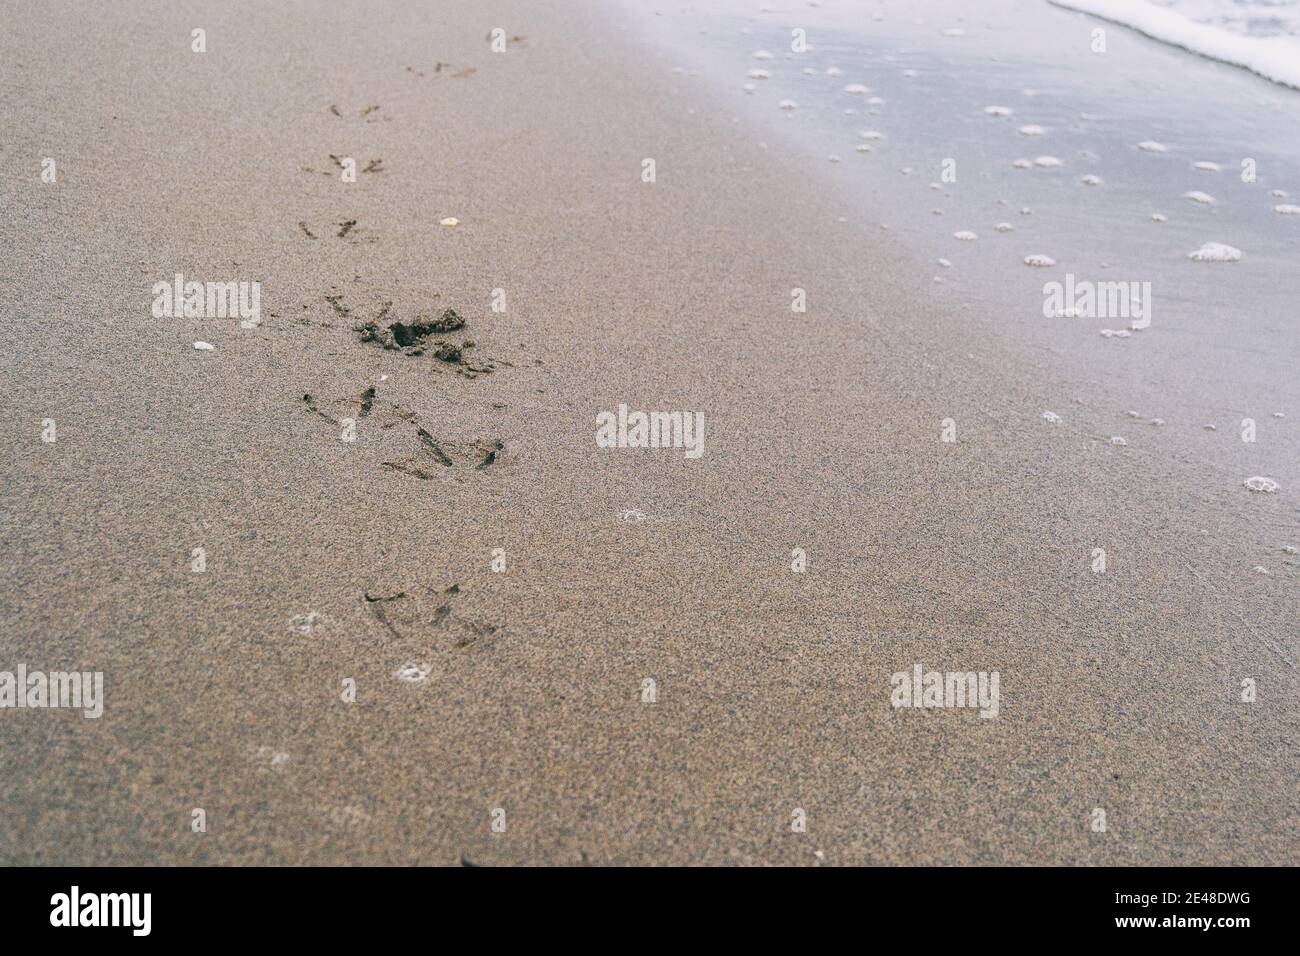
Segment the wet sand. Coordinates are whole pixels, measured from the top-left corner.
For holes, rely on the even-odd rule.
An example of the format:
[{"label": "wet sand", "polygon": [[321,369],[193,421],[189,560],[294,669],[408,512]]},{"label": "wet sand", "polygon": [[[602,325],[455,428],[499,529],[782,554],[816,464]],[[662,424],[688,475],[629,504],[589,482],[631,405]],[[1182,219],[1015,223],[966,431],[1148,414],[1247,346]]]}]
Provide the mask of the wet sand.
[{"label": "wet sand", "polygon": [[[380,19],[366,5],[144,4],[100,21],[92,42],[72,5],[13,11],[1,45],[6,166],[0,299],[8,334],[0,369],[12,412],[0,419],[0,666],[104,671],[105,714],[0,710],[0,861],[47,864],[969,864],[1295,864],[1297,843],[1296,642],[1295,462],[1266,443],[1209,467],[1167,426],[1156,449],[1110,446],[1108,428],[1054,428],[1039,417],[1061,386],[1034,342],[985,350],[961,298],[933,294],[929,257],[855,219],[797,148],[731,119],[711,92],[683,84],[618,9],[548,2],[395,4]],[[705,454],[597,448],[594,416],[619,405],[703,413]],[[890,675],[919,663],[940,670],[1000,672],[1000,714],[892,708]],[[262,323],[152,317],[150,286],[180,272],[199,280],[260,280]],[[361,341],[353,326],[382,314],[408,319],[450,308],[467,320],[454,337],[486,372]],[[383,164],[343,184],[330,155]],[[1242,478],[1274,473],[1282,492],[1252,495]],[[1106,376],[1073,407],[1104,408]],[[515,40],[493,54],[487,35],[499,25]],[[58,160],[58,183],[41,183],[40,158]],[[790,312],[793,287],[807,289],[808,313]],[[192,28],[207,30],[207,53],[190,52]],[[1258,701],[1239,701],[1244,677],[1256,678]],[[942,419],[956,420],[958,442],[940,442]],[[1090,570],[1095,547],[1108,550],[1107,573]],[[42,420],[57,421],[58,441],[41,442]],[[206,811],[207,833],[191,832],[193,809]]]}]

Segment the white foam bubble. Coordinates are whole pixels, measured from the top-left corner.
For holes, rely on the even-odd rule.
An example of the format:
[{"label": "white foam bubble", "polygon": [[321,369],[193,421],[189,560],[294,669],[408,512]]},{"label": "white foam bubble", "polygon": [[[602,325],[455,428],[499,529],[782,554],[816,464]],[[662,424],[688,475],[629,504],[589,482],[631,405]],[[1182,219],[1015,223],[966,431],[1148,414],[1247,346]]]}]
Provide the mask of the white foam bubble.
[{"label": "white foam bubble", "polygon": [[1051,267],[1056,265],[1056,260],[1046,255],[1040,254],[1032,254],[1026,256],[1023,261],[1027,266],[1038,267]]},{"label": "white foam bubble", "polygon": [[789,111],[792,110],[797,109],[798,104],[792,99],[783,99],[777,104],[780,109]]},{"label": "white foam bubble", "polygon": [[1020,126],[1018,131],[1021,135],[1030,136],[1040,136],[1045,135],[1046,129],[1040,125],[1032,124]]},{"label": "white foam bubble", "polygon": [[868,140],[880,140],[884,138],[884,134],[882,132],[875,130],[863,130],[859,132],[859,136],[863,139]]},{"label": "white foam bubble", "polygon": [[1300,206],[1289,204],[1280,204],[1273,207],[1273,212],[1283,215],[1300,215]]},{"label": "white foam bubble", "polygon": [[1112,445],[1122,447],[1126,446],[1129,444],[1127,440],[1120,436],[1112,436],[1109,440]]},{"label": "white foam bubble", "polygon": [[869,87],[861,84],[850,84],[843,87],[843,92],[853,95],[864,95],[869,92]]},{"label": "white foam bubble", "polygon": [[1213,204],[1215,201],[1213,197],[1203,192],[1194,190],[1183,194],[1184,198],[1199,204]]},{"label": "white foam bubble", "polygon": [[1018,158],[1012,161],[1012,167],[1020,169],[1026,169],[1031,168],[1033,164],[1030,160],[1023,158]]},{"label": "white foam bubble", "polygon": [[962,230],[953,233],[953,238],[963,241],[973,241],[978,238],[977,234],[968,230]]},{"label": "white foam bubble", "polygon": [[749,79],[766,79],[770,78],[770,74],[768,71],[760,69],[752,69],[746,74]]},{"label": "white foam bubble", "polygon": [[394,673],[394,677],[401,681],[412,683],[417,683],[425,680],[429,673],[429,665],[421,662],[412,662],[406,664]]},{"label": "white foam bubble", "polygon": [[995,230],[1002,233],[1014,231],[1014,226],[1006,222],[1000,222],[995,225]]},{"label": "white foam bubble", "polygon": [[753,51],[752,58],[758,60],[768,60],[773,59],[773,55],[770,51],[764,50]]},{"label": "white foam bubble", "polygon": [[1158,223],[1163,223],[1167,222],[1167,217],[1163,214],[1157,212],[1151,214],[1151,221]]},{"label": "white foam bubble", "polygon": [[1207,242],[1199,249],[1188,254],[1188,258],[1198,261],[1231,262],[1239,261],[1242,257],[1241,250],[1225,244],[1214,242]]},{"label": "white foam bubble", "polygon": [[1219,172],[1222,167],[1217,163],[1206,161],[1199,161],[1192,164],[1195,169],[1204,171]]},{"label": "white foam bubble", "polygon": [[1098,176],[1094,174],[1088,174],[1083,176],[1081,180],[1083,184],[1093,186],[1102,184],[1102,179]]},{"label": "white foam bubble", "polygon": [[1138,148],[1145,151],[1159,153],[1163,153],[1167,151],[1168,147],[1158,142],[1149,140],[1138,143]]},{"label": "white foam bubble", "polygon": [[1279,484],[1274,480],[1264,476],[1254,476],[1246,478],[1243,483],[1245,487],[1253,492],[1262,493],[1275,493],[1279,491]]},{"label": "white foam bubble", "polygon": [[192,349],[204,351],[215,350],[215,346],[205,341],[197,340],[192,343]]},{"label": "white foam bubble", "polygon": [[1044,168],[1052,168],[1062,166],[1062,162],[1058,157],[1047,155],[1036,157],[1034,162],[1038,166]]},{"label": "white foam bubble", "polygon": [[1003,106],[985,106],[984,113],[991,116],[1000,117],[1009,117],[1012,113],[1011,109]]},{"label": "white foam bubble", "polygon": [[1042,412],[1040,417],[1050,423],[1057,424],[1061,423],[1063,420],[1060,415],[1048,410]]}]

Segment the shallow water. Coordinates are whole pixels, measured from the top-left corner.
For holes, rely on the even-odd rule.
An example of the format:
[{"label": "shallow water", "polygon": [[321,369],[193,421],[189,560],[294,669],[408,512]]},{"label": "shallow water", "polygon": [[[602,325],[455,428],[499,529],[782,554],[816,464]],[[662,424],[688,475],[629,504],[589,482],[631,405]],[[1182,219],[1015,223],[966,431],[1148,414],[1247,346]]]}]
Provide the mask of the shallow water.
[{"label": "shallow water", "polygon": [[1300,36],[1300,0],[1149,0],[1155,4],[1171,9],[1196,22],[1211,25],[1233,33],[1251,36]]},{"label": "shallow water", "polygon": [[[914,4],[821,5],[696,4],[669,10],[640,5],[647,34],[682,82],[710,95],[720,113],[753,130],[756,155],[776,142],[807,157],[808,171],[842,199],[844,221],[903,245],[915,258],[917,295],[941,295],[1008,358],[1002,373],[1013,373],[1017,356],[1051,355],[1047,371],[1066,387],[1086,382],[1104,415],[1137,405],[1198,433],[1189,440],[1203,442],[1207,422],[1229,425],[1300,405],[1300,338],[1294,304],[1300,300],[1300,218],[1275,211],[1300,195],[1300,93],[1100,20],[1034,0],[993,0],[978,6],[931,0]],[[1144,327],[1109,314],[1044,318],[1046,285],[1069,277],[1084,283],[1150,283],[1152,306]],[[1300,444],[1274,422],[1270,467],[1300,479]],[[1226,474],[1236,467],[1233,450],[1189,447],[1184,448]],[[1107,29],[1106,53],[1094,54],[1089,43],[1096,27]],[[1240,250],[1241,256],[1197,254],[1207,247]],[[746,79],[758,61],[770,78]],[[809,48],[798,53],[798,29]]]}]

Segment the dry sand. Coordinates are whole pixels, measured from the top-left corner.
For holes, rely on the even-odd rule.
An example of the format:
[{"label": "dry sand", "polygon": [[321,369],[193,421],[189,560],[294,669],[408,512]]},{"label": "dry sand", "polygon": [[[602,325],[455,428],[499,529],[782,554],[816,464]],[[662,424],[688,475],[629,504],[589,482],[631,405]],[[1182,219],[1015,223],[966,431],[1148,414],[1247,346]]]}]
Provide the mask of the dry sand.
[{"label": "dry sand", "polygon": [[[1254,590],[1247,569],[1258,538],[1292,533],[1296,489],[1262,497],[1174,459],[1122,454],[1099,435],[1064,439],[1039,419],[1043,372],[1032,355],[981,353],[968,316],[917,284],[928,272],[870,230],[837,223],[838,203],[801,161],[687,95],[612,10],[548,0],[523,6],[493,2],[362,4],[152,3],[89,14],[76,4],[10,5],[3,38],[2,380],[10,412],[0,419],[0,668],[103,670],[108,695],[101,720],[66,711],[0,710],[0,860],[10,863],[959,864],[1296,863],[1297,834],[1295,590]],[[455,307],[492,372],[470,379],[429,355],[411,357],[359,342],[351,326],[391,301],[398,317]],[[594,416],[619,404],[704,414],[705,456],[596,448]],[[1001,713],[893,710],[888,677],[913,666],[1001,673]],[[263,323],[152,318],[150,286],[179,272],[199,280],[261,280]],[[378,391],[353,444],[326,418],[357,417],[368,386]],[[383,163],[344,185],[329,155]],[[447,450],[452,467],[431,462],[416,422]],[[486,37],[495,25],[520,38],[495,55]],[[433,475],[427,481],[382,465],[408,458]],[[939,421],[956,417],[961,441],[940,444]],[[394,678],[411,661],[429,665],[422,683]],[[793,286],[808,289],[809,313],[790,313]],[[1245,676],[1261,687],[1256,705],[1238,701]],[[58,160],[57,185],[38,178],[44,156]],[[1111,556],[1104,576],[1088,567],[1095,546]],[[808,572],[790,571],[791,549],[807,549]],[[207,53],[190,52],[192,28],[207,30]],[[1090,831],[1095,807],[1107,809],[1108,833]],[[41,443],[42,419],[57,421],[58,442]],[[191,833],[192,809],[205,809],[208,833]],[[641,182],[642,158],[656,159],[657,182]],[[207,571],[191,573],[192,548],[206,549]],[[492,549],[505,548],[507,572],[491,572]],[[506,290],[508,312],[490,311],[494,288]],[[308,635],[289,622],[317,612]],[[500,461],[475,467],[500,440]]]}]

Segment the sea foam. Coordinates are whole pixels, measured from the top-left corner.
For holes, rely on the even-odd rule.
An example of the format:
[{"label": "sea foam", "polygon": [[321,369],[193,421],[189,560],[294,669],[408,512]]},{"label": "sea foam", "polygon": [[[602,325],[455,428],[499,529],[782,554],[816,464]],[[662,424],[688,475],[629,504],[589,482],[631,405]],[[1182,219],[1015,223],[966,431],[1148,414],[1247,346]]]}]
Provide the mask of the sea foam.
[{"label": "sea foam", "polygon": [[1230,33],[1207,24],[1198,23],[1170,9],[1142,0],[1048,0],[1053,4],[1124,25],[1152,38],[1222,62],[1241,67],[1280,84],[1300,89],[1300,39],[1287,36],[1250,36]]},{"label": "sea foam", "polygon": [[1207,242],[1200,248],[1188,254],[1188,258],[1198,261],[1227,262],[1239,261],[1242,257],[1242,251],[1236,248],[1222,243],[1212,242]]}]

